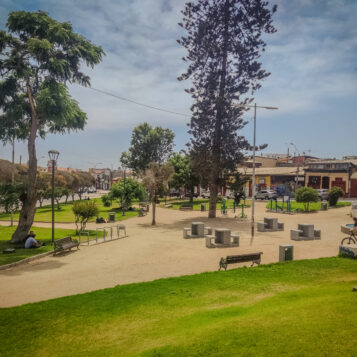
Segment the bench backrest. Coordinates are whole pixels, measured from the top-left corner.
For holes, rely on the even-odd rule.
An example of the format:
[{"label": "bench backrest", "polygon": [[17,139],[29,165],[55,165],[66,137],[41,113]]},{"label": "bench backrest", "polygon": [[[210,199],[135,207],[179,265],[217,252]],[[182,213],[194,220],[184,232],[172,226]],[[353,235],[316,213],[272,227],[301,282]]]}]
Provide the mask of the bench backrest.
[{"label": "bench backrest", "polygon": [[258,252],[260,253],[245,254],[241,255],[229,256],[226,257],[226,262],[229,263],[247,262],[255,260],[260,260],[262,252]]},{"label": "bench backrest", "polygon": [[56,246],[62,246],[63,244],[72,242],[72,238],[69,236],[66,237],[61,239],[54,240],[56,241],[54,242]]}]

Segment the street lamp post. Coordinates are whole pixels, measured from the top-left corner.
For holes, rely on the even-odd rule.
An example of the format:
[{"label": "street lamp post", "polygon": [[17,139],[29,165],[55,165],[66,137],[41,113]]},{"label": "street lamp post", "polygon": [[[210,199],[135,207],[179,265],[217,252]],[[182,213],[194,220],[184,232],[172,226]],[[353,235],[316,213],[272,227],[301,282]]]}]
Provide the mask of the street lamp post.
[{"label": "street lamp post", "polygon": [[126,193],[126,172],[124,164],[122,167],[123,168],[124,186],[123,188],[124,192],[123,197],[124,195],[123,200],[123,212],[122,214],[124,217],[125,213],[126,195],[125,197]]},{"label": "street lamp post", "polygon": [[58,158],[59,154],[59,152],[55,150],[50,150],[48,153],[51,161],[52,171],[52,193],[51,197],[52,217],[52,244],[54,244],[54,224],[55,220],[54,207],[54,189],[55,183],[54,179],[55,175],[55,168],[56,162]]},{"label": "street lamp post", "polygon": [[251,240],[250,244],[254,243],[253,242],[255,231],[255,224],[254,220],[255,216],[255,185],[256,187],[255,180],[255,160],[256,154],[255,156],[256,150],[256,116],[257,108],[260,108],[270,110],[275,110],[279,109],[277,107],[265,106],[257,106],[255,102],[254,106],[241,104],[234,104],[235,106],[242,107],[254,107],[254,123],[253,144],[253,155],[252,176],[252,196],[251,217]]}]

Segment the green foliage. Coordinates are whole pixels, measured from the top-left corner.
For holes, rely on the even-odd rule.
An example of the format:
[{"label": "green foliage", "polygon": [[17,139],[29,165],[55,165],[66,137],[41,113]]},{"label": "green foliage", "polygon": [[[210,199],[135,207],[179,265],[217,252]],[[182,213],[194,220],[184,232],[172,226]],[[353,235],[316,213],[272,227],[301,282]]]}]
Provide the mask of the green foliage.
[{"label": "green foliage", "polygon": [[[126,178],[124,187],[124,180],[122,180],[112,186],[108,195],[108,200],[118,200],[122,208],[125,209],[129,208],[131,205],[133,200],[137,199],[137,200],[141,201],[145,200],[147,195],[144,187],[139,181],[132,178]],[[107,197],[103,199],[107,201]]]},{"label": "green foliage", "polygon": [[304,207],[305,211],[309,211],[309,206],[311,202],[317,202],[319,197],[318,196],[317,190],[311,187],[302,187],[298,189],[297,189],[295,193],[295,198],[296,202],[305,204],[304,205]]},{"label": "green foliage", "polygon": [[238,172],[235,172],[234,176],[232,178],[229,174],[229,178],[225,181],[227,182],[227,187],[234,193],[235,201],[238,205],[239,204],[241,199],[245,196],[244,191],[244,186],[249,180],[249,179]]},{"label": "green foliage", "polygon": [[8,183],[6,184],[1,184],[0,187],[0,206],[4,209],[6,213],[10,213],[15,211],[19,209],[20,203],[20,198],[24,191],[24,185],[22,184],[12,184]]},{"label": "green foliage", "polygon": [[169,158],[168,162],[172,165],[174,169],[174,173],[171,178],[169,182],[169,186],[174,188],[179,189],[183,187],[189,190],[192,190],[194,186],[199,185],[199,181],[198,177],[194,174],[190,156],[178,153],[175,153]]},{"label": "green foliage", "polygon": [[[354,260],[339,258],[325,258],[264,265],[253,268],[231,268],[225,272],[212,272],[117,286],[111,288],[8,308],[0,309],[0,331],[2,338],[0,353],[3,357],[22,356],[68,356],[84,354],[88,356],[163,356],[167,357],[240,356],[354,356],[356,349],[355,339],[350,334],[357,329],[357,309],[352,288],[356,283],[357,266]],[[50,337],[43,331],[50,331]]]},{"label": "green foliage", "polygon": [[146,122],[134,128],[132,134],[131,145],[128,151],[123,153],[121,157],[121,162],[127,167],[131,168],[137,173],[144,172],[148,167],[151,162],[162,164],[162,163],[166,162],[173,149],[174,144],[173,142],[175,134],[169,129],[164,129],[159,126],[154,128]]},{"label": "green foliage", "polygon": [[[294,201],[290,201],[290,207],[292,211],[297,211],[297,212],[301,211],[305,211],[305,207],[303,203],[299,203]],[[309,207],[309,212],[312,212],[321,210],[321,202],[317,201],[319,202],[310,202]],[[348,206],[351,206],[351,202],[343,201],[342,202],[338,202],[336,206],[331,206],[334,208],[340,208]],[[270,202],[269,201],[266,205],[267,210],[272,208],[274,211],[276,208],[276,202],[275,199],[272,203],[272,207]],[[282,209],[287,209],[287,204],[285,201],[284,205],[282,201],[278,201],[278,206],[284,208]]]},{"label": "green foliage", "polygon": [[103,203],[104,207],[110,207],[112,204],[112,199],[110,195],[106,194],[102,196],[101,199]]},{"label": "green foliage", "polygon": [[340,187],[334,186],[336,187],[332,187],[328,194],[328,201],[330,206],[336,206],[337,203],[339,198],[343,197],[345,193],[344,192]]},{"label": "green foliage", "polygon": [[[73,203],[73,205],[72,209],[75,216],[75,221],[77,229],[77,232],[82,231],[84,231],[87,223],[90,219],[98,215],[98,208],[95,201],[77,201]],[[80,225],[80,229],[78,228],[79,223]]]},{"label": "green foliage", "polygon": [[8,33],[0,31],[0,54],[3,59],[0,63],[0,71],[2,78],[0,85],[0,107],[3,111],[0,122],[0,140],[8,141],[15,137],[21,140],[27,139],[29,133],[33,114],[30,108],[29,91],[36,101],[36,108],[38,120],[38,131],[43,138],[47,132],[60,133],[71,130],[83,129],[86,121],[86,114],[80,110],[77,102],[71,98],[65,82],[76,82],[82,85],[89,85],[89,77],[79,70],[82,62],[92,67],[100,62],[104,53],[101,47],[94,45],[82,36],[74,32],[71,24],[67,22],[61,23],[51,18],[44,11],[31,12],[17,11],[10,13],[7,21]]}]

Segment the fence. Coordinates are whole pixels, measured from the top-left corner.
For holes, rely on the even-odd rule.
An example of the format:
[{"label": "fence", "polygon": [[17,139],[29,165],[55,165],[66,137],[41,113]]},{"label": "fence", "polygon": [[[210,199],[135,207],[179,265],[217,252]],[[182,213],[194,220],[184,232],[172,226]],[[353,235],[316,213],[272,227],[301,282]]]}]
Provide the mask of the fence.
[{"label": "fence", "polygon": [[[91,236],[89,231],[83,231],[79,232],[78,236],[79,244],[83,244],[87,243],[88,245],[91,243],[95,244],[104,242],[118,239],[127,237],[126,230],[125,226],[120,224],[118,225],[99,228],[98,229],[97,227],[95,236]],[[123,231],[124,235],[121,236],[119,232]],[[83,236],[86,239],[82,239]]]}]

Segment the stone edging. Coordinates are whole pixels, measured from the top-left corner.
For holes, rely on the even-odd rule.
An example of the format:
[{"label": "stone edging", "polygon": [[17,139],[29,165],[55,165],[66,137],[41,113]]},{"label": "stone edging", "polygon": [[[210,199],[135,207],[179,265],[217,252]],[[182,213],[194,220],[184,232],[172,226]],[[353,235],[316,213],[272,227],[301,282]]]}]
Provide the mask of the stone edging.
[{"label": "stone edging", "polygon": [[51,254],[53,254],[53,251],[49,251],[47,252],[29,257],[12,263],[0,266],[0,270],[4,270],[20,265],[31,262],[31,261],[35,260],[40,259]]}]

